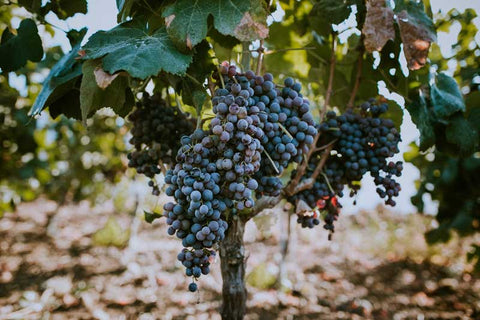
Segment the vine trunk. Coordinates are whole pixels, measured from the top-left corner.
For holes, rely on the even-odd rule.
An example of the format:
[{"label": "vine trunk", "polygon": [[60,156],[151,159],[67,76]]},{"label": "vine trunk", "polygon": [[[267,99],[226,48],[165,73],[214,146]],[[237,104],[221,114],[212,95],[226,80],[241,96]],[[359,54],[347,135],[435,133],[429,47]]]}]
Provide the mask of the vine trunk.
[{"label": "vine trunk", "polygon": [[245,283],[245,251],[243,239],[245,226],[245,222],[240,219],[232,219],[224,239],[221,244],[220,249],[221,269],[223,281],[223,288],[222,292],[223,298],[223,304],[221,310],[221,315],[223,320],[239,320],[243,319],[246,312],[246,301],[247,295]]}]

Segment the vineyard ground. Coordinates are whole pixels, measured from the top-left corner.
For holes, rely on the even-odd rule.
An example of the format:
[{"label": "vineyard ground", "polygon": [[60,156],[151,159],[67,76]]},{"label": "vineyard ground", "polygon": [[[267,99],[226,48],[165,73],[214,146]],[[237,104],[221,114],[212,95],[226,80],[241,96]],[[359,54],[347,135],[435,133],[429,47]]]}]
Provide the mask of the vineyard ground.
[{"label": "vineyard ground", "polygon": [[[280,247],[287,219],[276,219],[273,210],[248,223],[246,232],[248,288],[248,319],[480,319],[480,278],[472,276],[467,272],[471,266],[462,259],[470,243],[479,239],[452,240],[448,245],[427,247],[422,234],[433,223],[430,218],[419,215],[397,215],[380,208],[374,212],[361,212],[354,216],[342,216],[332,242],[328,242],[326,232],[320,229],[304,230],[297,226],[293,216],[289,252],[285,260],[281,290],[273,289],[281,258]],[[187,292],[188,279],[183,275],[183,269],[175,259],[181,247],[180,240],[167,236],[163,220],[157,221],[151,225],[125,214],[114,214],[114,206],[109,203],[91,209],[86,203],[58,208],[55,203],[41,200],[18,207],[17,213],[7,214],[0,222],[0,319],[219,319],[218,312],[221,302],[221,280],[219,260],[213,265],[211,274],[199,280],[200,291],[194,294]],[[125,248],[94,246],[91,237],[113,215],[121,227],[132,231],[131,239]]]}]

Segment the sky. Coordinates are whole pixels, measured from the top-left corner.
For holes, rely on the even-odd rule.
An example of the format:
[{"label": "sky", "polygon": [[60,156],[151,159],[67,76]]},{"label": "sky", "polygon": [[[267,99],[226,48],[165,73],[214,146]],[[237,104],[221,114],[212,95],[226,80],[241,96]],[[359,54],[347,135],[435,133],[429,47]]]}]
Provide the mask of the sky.
[{"label": "sky", "polygon": [[[62,30],[80,29],[87,25],[88,31],[84,41],[98,30],[108,30],[117,25],[116,16],[117,12],[116,1],[112,0],[88,0],[88,14],[78,14],[64,21],[58,19],[52,12],[45,19],[53,25]],[[416,193],[415,182],[419,177],[419,172],[414,166],[407,163],[404,167],[403,175],[398,180],[402,186],[400,196],[396,199],[397,205],[393,210],[400,213],[411,213],[416,211],[409,198]],[[356,212],[360,209],[371,210],[384,202],[377,196],[372,179],[368,177],[362,181],[362,189],[356,197],[357,206],[353,206],[353,200],[346,196],[341,201],[344,206],[343,213],[350,214]],[[471,7],[480,13],[480,0],[430,0],[433,13],[445,13],[454,8],[461,11]],[[402,160],[401,154],[408,150],[408,145],[413,141],[418,141],[419,133],[407,112],[405,112],[401,129],[402,139],[400,146],[401,153],[393,160]],[[444,55],[448,55],[451,44],[455,42],[459,31],[458,27],[453,26],[448,33],[442,32],[438,34],[438,43]],[[68,40],[63,32],[56,32],[53,38],[44,33],[43,39],[45,47],[60,45],[65,52],[71,50]],[[25,80],[20,77],[11,77],[12,85],[25,92]],[[425,212],[431,214],[436,212],[436,204],[427,198]],[[280,11],[273,14],[273,20],[280,20],[284,14]],[[388,96],[388,90],[379,86],[379,93]],[[473,20],[480,28],[480,17]],[[20,19],[13,21],[14,27],[18,26]],[[403,98],[397,98],[401,104]]]}]

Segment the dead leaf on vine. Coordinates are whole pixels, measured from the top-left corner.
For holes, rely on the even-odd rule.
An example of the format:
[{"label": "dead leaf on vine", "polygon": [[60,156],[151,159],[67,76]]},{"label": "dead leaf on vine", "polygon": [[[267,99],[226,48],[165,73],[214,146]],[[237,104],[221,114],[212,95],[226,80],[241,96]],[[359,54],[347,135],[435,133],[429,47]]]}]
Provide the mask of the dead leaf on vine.
[{"label": "dead leaf on vine", "polygon": [[365,22],[362,31],[365,37],[364,40],[365,47],[368,52],[381,51],[381,50],[388,40],[393,40],[395,36],[394,23],[394,13],[392,9],[385,6],[385,0],[371,0],[367,2],[367,12]]},{"label": "dead leaf on vine", "polygon": [[186,46],[191,50],[193,48],[191,40],[190,35],[187,34],[186,41]]},{"label": "dead leaf on vine", "polygon": [[425,65],[431,43],[435,40],[435,36],[430,33],[427,29],[420,24],[415,23],[415,20],[409,15],[407,11],[404,10],[397,14],[397,20],[403,45],[404,52],[407,62],[408,68],[411,70],[415,70],[419,69]]},{"label": "dead leaf on vine", "polygon": [[246,12],[242,18],[240,22],[235,29],[235,35],[239,40],[244,41],[249,41],[259,39],[264,39],[268,37],[269,31],[268,27],[260,21],[256,21],[249,12]]},{"label": "dead leaf on vine", "polygon": [[95,68],[94,73],[97,85],[102,89],[104,89],[108,87],[116,78],[119,74],[120,73],[110,74],[106,72],[99,66]]},{"label": "dead leaf on vine", "polygon": [[303,215],[308,212],[311,212],[312,210],[312,209],[306,202],[302,200],[298,200],[296,204],[296,211],[295,213],[299,215]]},{"label": "dead leaf on vine", "polygon": [[170,15],[166,17],[165,18],[165,24],[167,28],[170,26],[171,22],[175,19],[175,15],[173,14],[171,15]]},{"label": "dead leaf on vine", "polygon": [[80,60],[81,59],[86,55],[86,51],[84,50],[79,50],[78,52],[78,56],[74,58],[77,60]]}]

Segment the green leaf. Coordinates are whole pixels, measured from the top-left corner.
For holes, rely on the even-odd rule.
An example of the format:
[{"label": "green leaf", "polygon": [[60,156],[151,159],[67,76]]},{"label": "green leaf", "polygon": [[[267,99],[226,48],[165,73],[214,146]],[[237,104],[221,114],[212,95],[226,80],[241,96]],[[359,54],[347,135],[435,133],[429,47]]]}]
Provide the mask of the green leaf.
[{"label": "green leaf", "polygon": [[94,34],[83,48],[85,52],[84,59],[91,59],[102,58],[103,65],[103,69],[111,74],[123,70],[127,72],[133,77],[143,79],[158,75],[162,70],[174,74],[184,74],[192,59],[191,55],[182,53],[177,50],[168,36],[165,28],[163,27],[155,31],[150,35],[147,30],[141,28],[136,24],[132,22],[126,22],[108,31],[100,31]]},{"label": "green leaf", "polygon": [[402,124],[403,120],[403,110],[397,102],[392,100],[388,100],[387,102],[388,106],[387,112],[382,116],[387,119],[391,119],[394,123],[396,128],[400,128]]},{"label": "green leaf", "polygon": [[[80,98],[80,87],[82,78],[79,76],[74,78],[66,83],[59,86],[55,89],[54,93],[51,98],[52,102],[47,102],[48,110],[52,118],[56,118],[62,114],[69,118],[73,118],[79,120],[81,119]],[[78,65],[80,72],[81,74],[81,65]],[[53,99],[54,95],[57,98]]]},{"label": "green leaf", "polygon": [[53,0],[51,10],[61,19],[66,19],[73,16],[78,13],[87,13],[87,0]]},{"label": "green leaf", "polygon": [[476,131],[464,117],[462,113],[459,113],[452,117],[451,116],[449,123],[446,128],[446,137],[448,142],[455,145],[459,150],[460,155],[464,156],[472,154],[475,150],[478,143],[478,136]]},{"label": "green leaf", "polygon": [[410,114],[413,122],[415,123],[420,132],[420,150],[424,151],[435,144],[435,134],[433,124],[433,120],[428,110],[426,102],[422,94],[417,94],[412,100],[412,102],[406,106],[406,107]]},{"label": "green leaf", "polygon": [[245,0],[179,0],[169,6],[164,10],[163,15],[166,19],[167,29],[169,34],[176,44],[183,48],[187,47],[191,48],[202,41],[206,37],[208,29],[207,24],[208,17],[212,15],[214,20],[213,25],[221,34],[236,36],[235,31],[244,16],[250,8],[250,2]]},{"label": "green leaf", "polygon": [[128,78],[121,76],[117,77],[106,89],[102,90],[97,84],[94,72],[96,68],[101,66],[101,60],[89,60],[84,62],[82,69],[83,76],[80,88],[80,106],[82,117],[84,121],[98,110],[104,107],[110,107],[115,111],[123,109],[126,101],[126,90],[128,87]]},{"label": "green leaf", "polygon": [[215,69],[215,65],[213,63],[209,52],[210,48],[208,41],[204,41],[194,48],[195,53],[193,57],[193,61],[186,73],[187,75],[183,77],[175,76],[169,76],[168,79],[170,83],[175,89],[177,93],[181,94],[183,102],[184,103],[195,107],[197,116],[201,114],[201,110],[207,97],[207,92],[203,85],[205,81],[212,73]]},{"label": "green leaf", "polygon": [[31,19],[26,19],[21,22],[18,30],[17,31],[17,35],[12,34],[8,29],[8,28],[4,30],[0,43],[0,68],[5,72],[14,71],[24,66],[28,60],[35,62],[39,62],[43,56],[43,49],[41,40],[38,34],[38,30],[35,22]]},{"label": "green leaf", "polygon": [[113,217],[109,217],[104,227],[96,232],[92,237],[93,244],[100,246],[110,246],[123,247],[127,245],[130,237],[130,230],[121,228],[121,227],[117,220]]},{"label": "green leaf", "polygon": [[28,11],[37,13],[41,7],[42,1],[40,0],[18,0],[18,5],[23,7],[28,10]]},{"label": "green leaf", "polygon": [[163,217],[162,216],[162,215],[158,213],[152,212],[148,212],[144,210],[144,217],[146,222],[151,224],[155,219]]},{"label": "green leaf", "polygon": [[351,8],[347,2],[342,0],[321,0],[316,3],[311,11],[310,16],[310,22],[313,30],[322,35],[327,36],[332,30],[331,24],[338,24],[342,22],[348,18],[351,12]]},{"label": "green leaf", "polygon": [[[78,55],[78,51],[81,45],[81,41],[86,32],[86,28],[83,28],[78,37],[77,43],[68,54],[64,55],[52,68],[49,74],[45,80],[43,86],[30,111],[30,115],[34,116],[38,114],[46,107],[53,103],[54,103],[69,91],[75,87],[76,79],[80,77],[82,73],[81,63],[80,63],[75,59]],[[79,115],[79,109],[69,114],[74,114]],[[51,117],[55,117],[53,113]],[[58,107],[54,110],[59,110]],[[61,109],[65,111],[63,107]]]},{"label": "green leaf", "polygon": [[466,98],[466,103],[468,111],[468,121],[470,122],[471,126],[475,128],[476,132],[480,134],[480,91],[474,91],[476,92],[471,92]]},{"label": "green leaf", "polygon": [[438,228],[428,231],[425,235],[425,236],[427,243],[432,244],[440,242],[448,242],[450,239],[451,235],[448,223],[442,223]]},{"label": "green leaf", "polygon": [[117,22],[122,22],[126,21],[126,20],[130,14],[130,12],[135,1],[136,0],[116,0],[117,7],[119,12],[117,15]]},{"label": "green leaf", "polygon": [[124,7],[126,0],[116,0],[116,3],[118,11],[122,11],[122,10]]},{"label": "green leaf", "polygon": [[82,41],[87,31],[87,28],[85,27],[79,30],[73,29],[72,29],[67,32],[67,37],[69,40],[71,47],[73,47],[75,46]]},{"label": "green leaf", "polygon": [[430,94],[433,106],[433,109],[437,117],[446,121],[448,117],[457,112],[460,111],[464,112],[466,108],[464,102],[463,97],[458,85],[454,79],[444,73],[439,73],[436,78],[436,84],[432,84]]}]

